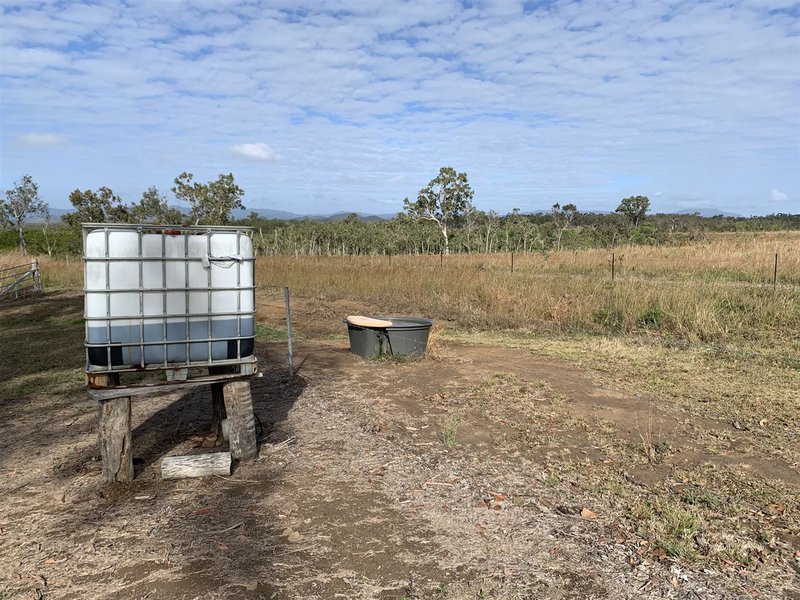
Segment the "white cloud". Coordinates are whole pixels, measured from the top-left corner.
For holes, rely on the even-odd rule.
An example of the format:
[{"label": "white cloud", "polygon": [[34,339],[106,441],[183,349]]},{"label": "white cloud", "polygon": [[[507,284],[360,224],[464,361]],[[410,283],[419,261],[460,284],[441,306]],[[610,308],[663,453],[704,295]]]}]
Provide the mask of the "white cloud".
[{"label": "white cloud", "polygon": [[67,138],[60,135],[49,133],[28,133],[17,137],[18,141],[26,145],[35,147],[48,146],[63,144],[67,142]]},{"label": "white cloud", "polygon": [[278,160],[279,156],[274,150],[264,143],[243,143],[232,146],[230,150],[234,155],[251,160],[262,161],[273,161]]},{"label": "white cloud", "polygon": [[772,188],[771,193],[772,200],[776,202],[782,202],[788,200],[788,195],[782,191]]},{"label": "white cloud", "polygon": [[[663,191],[664,210],[677,206],[681,190],[694,190],[687,207],[759,197],[776,185],[772,197],[800,198],[796,164],[800,114],[797,98],[800,19],[792,9],[772,14],[768,8],[792,7],[792,0],[709,0],[703,3],[626,0],[479,1],[466,10],[459,0],[410,0],[392,5],[346,0],[255,3],[244,0],[220,0],[120,3],[116,0],[95,0],[92,4],[27,2],[12,10],[0,6],[3,43],[0,153],[3,172],[42,171],[63,200],[73,188],[107,185],[132,198],[152,183],[167,188],[176,174],[188,169],[199,178],[213,178],[221,168],[234,172],[254,206],[271,196],[293,202],[298,211],[319,212],[313,194],[325,189],[325,200],[351,210],[368,211],[370,203],[412,196],[445,164],[467,171],[476,190],[475,203],[484,210],[538,209],[573,200],[581,208],[613,209],[623,196]],[[66,141],[60,160],[18,147],[20,142],[32,147]],[[281,160],[281,169],[265,175],[261,162]],[[30,131],[59,131],[60,137]]]}]

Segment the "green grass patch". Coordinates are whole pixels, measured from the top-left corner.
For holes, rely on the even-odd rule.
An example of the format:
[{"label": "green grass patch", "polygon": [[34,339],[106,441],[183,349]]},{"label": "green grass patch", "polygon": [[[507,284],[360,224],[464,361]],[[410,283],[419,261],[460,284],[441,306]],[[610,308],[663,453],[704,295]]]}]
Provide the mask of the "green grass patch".
[{"label": "green grass patch", "polygon": [[[284,326],[277,326],[264,323],[255,323],[255,338],[261,341],[274,342],[286,342],[288,338],[287,328]],[[305,339],[300,331],[293,327],[292,332],[292,336],[295,341]]]},{"label": "green grass patch", "polygon": [[438,436],[444,446],[449,449],[455,446],[457,442],[457,432],[463,421],[463,416],[460,414],[452,414],[447,416],[441,421]]},{"label": "green grass patch", "polygon": [[383,363],[398,364],[414,363],[422,361],[426,359],[426,354],[400,355],[395,355],[382,353],[370,357],[370,360]]},{"label": "green grass patch", "polygon": [[47,370],[24,374],[0,381],[0,398],[6,398],[11,401],[31,396],[40,395],[58,396],[70,392],[78,392],[85,386],[85,377],[83,368],[75,369],[51,368]]},{"label": "green grass patch", "polygon": [[714,510],[720,507],[721,501],[717,495],[710,491],[697,487],[688,487],[681,490],[680,495],[681,501],[688,505],[703,506]]},{"label": "green grass patch", "polygon": [[665,312],[660,308],[656,306],[651,306],[642,313],[637,320],[637,325],[647,328],[658,329],[666,322],[667,316]]},{"label": "green grass patch", "polygon": [[701,531],[701,519],[697,514],[672,501],[660,498],[655,498],[635,505],[631,508],[632,515],[638,522],[637,533],[656,546],[663,549],[668,556],[684,561],[691,562],[697,559],[698,555],[695,538]]},{"label": "green grass patch", "polygon": [[82,331],[84,326],[84,319],[67,319],[56,317],[49,317],[21,316],[0,319],[0,330],[23,330],[32,328],[40,331],[49,327],[55,329],[78,329]]}]

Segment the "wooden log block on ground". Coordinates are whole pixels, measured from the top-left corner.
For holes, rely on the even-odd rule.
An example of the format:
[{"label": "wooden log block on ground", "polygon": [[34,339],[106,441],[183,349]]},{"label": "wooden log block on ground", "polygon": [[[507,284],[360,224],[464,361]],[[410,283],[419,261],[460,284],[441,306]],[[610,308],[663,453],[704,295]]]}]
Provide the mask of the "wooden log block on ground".
[{"label": "wooden log block on ground", "polygon": [[221,426],[222,436],[225,441],[228,441],[230,436],[230,426],[227,418],[221,421]]},{"label": "wooden log block on ground", "polygon": [[230,452],[220,452],[208,454],[183,456],[169,456],[162,459],[161,472],[163,479],[176,479],[217,475],[224,476],[229,476],[231,472],[232,457]]},{"label": "wooden log block on ground", "polygon": [[103,478],[106,483],[123,482],[132,482],[134,477],[133,460],[131,445],[131,397],[122,397],[99,402],[99,424],[98,428],[102,461],[102,468]]},{"label": "wooden log block on ground", "polygon": [[[108,483],[121,482],[132,482],[134,477],[133,458],[131,444],[131,400],[129,396],[126,396],[100,401],[98,411],[98,427],[99,439],[102,462],[102,474],[104,482]],[[96,375],[93,380],[95,386],[113,386],[119,384],[119,374],[114,374]]]},{"label": "wooden log block on ground", "polygon": [[224,384],[224,399],[229,427],[229,437],[230,451],[234,459],[245,461],[255,458],[257,454],[257,444],[251,392],[249,380],[235,380]]}]

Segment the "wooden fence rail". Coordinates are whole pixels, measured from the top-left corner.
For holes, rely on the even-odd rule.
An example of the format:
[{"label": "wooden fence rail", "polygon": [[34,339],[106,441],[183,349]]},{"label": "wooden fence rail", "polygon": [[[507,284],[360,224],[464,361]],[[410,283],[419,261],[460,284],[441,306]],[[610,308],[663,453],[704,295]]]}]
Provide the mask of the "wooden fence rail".
[{"label": "wooden fence rail", "polygon": [[41,280],[41,274],[38,260],[33,259],[30,264],[20,265],[0,269],[0,301],[16,298],[24,297],[42,291]]}]

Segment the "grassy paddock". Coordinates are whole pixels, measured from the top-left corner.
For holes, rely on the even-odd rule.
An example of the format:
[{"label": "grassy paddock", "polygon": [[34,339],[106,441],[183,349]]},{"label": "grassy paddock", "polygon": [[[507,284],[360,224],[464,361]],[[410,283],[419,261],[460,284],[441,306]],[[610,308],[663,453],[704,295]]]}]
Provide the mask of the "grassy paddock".
[{"label": "grassy paddock", "polygon": [[[325,300],[346,298],[369,303],[389,312],[409,311],[455,322],[458,326],[485,329],[545,329],[562,332],[583,331],[602,333],[658,333],[685,340],[718,341],[736,339],[785,341],[791,344],[800,323],[800,235],[793,233],[714,235],[709,243],[680,247],[626,247],[614,252],[622,259],[616,283],[610,281],[610,252],[596,250],[515,257],[515,272],[511,274],[509,255],[431,256],[374,257],[260,257],[257,266],[257,280],[262,287],[289,285],[295,293]],[[779,253],[779,288],[771,289],[772,262],[775,252]]]},{"label": "grassy paddock", "polygon": [[[610,280],[612,252],[615,256],[616,276],[623,280],[642,279],[662,279],[677,281],[734,282],[756,284],[772,283],[775,253],[779,255],[778,276],[781,283],[800,284],[800,232],[764,232],[758,233],[724,233],[710,234],[705,242],[681,246],[624,246],[613,249],[598,249],[519,254],[514,255],[514,267],[517,272],[534,271],[543,276],[583,276]],[[393,265],[406,268],[425,266],[435,269],[444,263],[445,268],[470,269],[481,271],[511,271],[511,256],[507,253],[491,254],[458,254],[445,257],[443,261],[439,256],[397,256],[390,258]],[[390,259],[384,256],[353,258],[374,265],[388,263]]]},{"label": "grassy paddock", "polygon": [[[784,341],[794,346],[800,325],[800,232],[776,232],[770,233],[714,234],[704,243],[677,247],[624,246],[615,250],[617,282],[610,283],[611,253],[606,250],[566,251],[515,256],[513,275],[508,254],[434,256],[258,257],[256,278],[260,288],[289,285],[295,294],[327,300],[345,298],[368,303],[388,312],[411,312],[453,321],[464,328],[495,329],[544,329],[558,332],[629,333],[656,333],[684,340],[721,341],[735,339]],[[44,287],[51,289],[78,289],[83,285],[80,259],[40,257]],[[0,256],[0,266],[23,263],[30,259],[11,253]],[[775,253],[779,253],[779,287],[774,291],[771,284]]]},{"label": "grassy paddock", "polygon": [[289,285],[296,294],[328,299],[345,298],[368,302],[387,312],[409,311],[456,322],[459,326],[489,329],[544,328],[549,330],[624,333],[641,331],[665,333],[683,339],[714,340],[737,336],[760,337],[765,333],[779,337],[800,325],[800,294],[795,287],[774,291],[770,288],[722,285],[700,281],[676,283],[642,280],[611,283],[604,280],[542,277],[537,273],[476,272],[471,269],[448,268],[437,270],[322,261],[324,266],[307,259],[270,258],[259,262],[257,279],[262,286]]},{"label": "grassy paddock", "polygon": [[[677,562],[687,572],[707,567],[746,572],[749,582],[758,581],[757,569],[794,560],[798,514],[796,474],[800,461],[800,395],[800,234],[717,235],[707,243],[677,248],[626,247],[615,251],[623,259],[618,282],[611,284],[607,251],[564,252],[515,258],[515,274],[510,273],[509,255],[480,255],[440,257],[305,257],[260,257],[257,262],[258,299],[280,299],[278,287],[291,286],[300,318],[321,322],[351,303],[373,311],[423,314],[440,320],[431,341],[435,357],[438,340],[509,347],[578,366],[600,389],[625,392],[624,412],[633,413],[636,428],[609,420],[604,411],[581,413],[569,397],[546,382],[526,381],[523,365],[517,372],[498,371],[487,381],[468,381],[444,395],[452,410],[435,414],[431,431],[448,452],[447,469],[486,423],[516,423],[541,446],[575,442],[563,432],[586,434],[586,451],[602,450],[607,459],[598,461],[581,452],[546,454],[541,472],[524,469],[559,499],[594,498],[600,517],[649,542],[639,548]],[[46,305],[18,302],[0,317],[0,345],[10,348],[23,344],[29,360],[8,360],[0,364],[0,417],[38,410],[34,395],[46,393],[48,406],[71,406],[83,383],[82,319],[79,293],[46,295]],[[41,259],[44,287],[81,289],[83,278],[80,260]],[[357,413],[383,410],[365,387],[359,387],[331,372],[331,384],[347,389]],[[257,324],[258,339],[276,342],[285,339],[285,329],[275,320]],[[527,442],[494,440],[492,452],[517,452]],[[778,288],[772,290],[770,257],[780,256]],[[0,254],[0,265],[25,264],[26,256]],[[411,425],[409,413],[404,414],[395,424]],[[420,406],[441,401],[420,396]],[[390,382],[395,369],[381,369]],[[416,393],[399,387],[404,398]],[[428,419],[426,408],[417,417]]]}]

